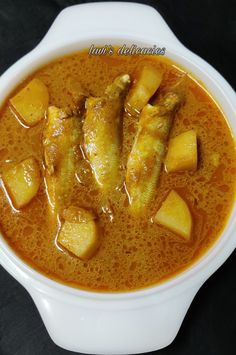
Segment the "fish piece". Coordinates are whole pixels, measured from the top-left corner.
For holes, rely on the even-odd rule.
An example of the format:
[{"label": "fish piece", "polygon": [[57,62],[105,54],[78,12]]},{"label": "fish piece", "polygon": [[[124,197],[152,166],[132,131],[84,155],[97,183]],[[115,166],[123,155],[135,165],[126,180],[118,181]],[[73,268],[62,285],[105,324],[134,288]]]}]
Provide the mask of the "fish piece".
[{"label": "fish piece", "polygon": [[139,73],[138,77],[130,91],[127,98],[125,106],[126,110],[132,114],[136,113],[140,113],[143,108],[148,102],[149,100],[154,94],[161,84],[163,73],[161,70],[157,70],[155,67],[148,65],[150,66],[143,66]]},{"label": "fish piece", "polygon": [[118,183],[119,177],[119,172],[122,122],[121,117],[124,99],[127,89],[130,83],[130,78],[127,73],[116,78],[113,83],[106,88],[105,95],[99,98],[89,97],[86,101],[86,115],[83,127],[84,137],[84,150],[89,161],[97,183],[100,189],[105,192],[111,191],[115,189]]},{"label": "fish piece", "polygon": [[180,106],[184,99],[184,94],[183,81],[181,80],[162,97],[159,103],[155,106],[148,104],[144,107],[141,113],[137,132],[132,149],[127,161],[126,186],[130,202],[130,211],[134,214],[143,213],[151,201],[159,178],[166,149],[166,144],[174,115]]},{"label": "fish piece", "polygon": [[48,109],[48,116],[43,135],[44,158],[45,164],[45,177],[48,197],[49,199],[51,210],[54,214],[60,213],[61,210],[69,205],[71,198],[75,175],[77,158],[77,149],[81,130],[79,117],[73,116],[69,116],[65,109],[61,109],[51,105]]}]

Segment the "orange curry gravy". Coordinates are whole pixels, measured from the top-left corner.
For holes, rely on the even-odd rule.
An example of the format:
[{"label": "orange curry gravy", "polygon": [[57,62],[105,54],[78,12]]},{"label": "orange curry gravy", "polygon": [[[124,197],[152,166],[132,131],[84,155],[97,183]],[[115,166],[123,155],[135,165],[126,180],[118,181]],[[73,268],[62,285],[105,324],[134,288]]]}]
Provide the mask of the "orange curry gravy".
[{"label": "orange curry gravy", "polygon": [[[13,210],[1,184],[0,195],[0,222],[2,232],[6,240],[15,252],[35,269],[51,278],[69,285],[85,289],[103,291],[127,291],[141,288],[156,284],[185,269],[204,253],[217,239],[227,220],[233,203],[236,166],[234,141],[224,116],[215,102],[200,84],[188,76],[185,105],[176,113],[170,136],[173,137],[192,128],[197,131],[199,160],[197,172],[167,173],[163,170],[156,191],[156,196],[146,215],[139,218],[131,217],[127,211],[128,201],[125,189],[118,190],[109,197],[112,215],[103,208],[103,196],[98,190],[86,161],[79,166],[75,181],[72,204],[94,210],[98,216],[101,236],[101,245],[96,255],[88,261],[84,262],[59,247],[56,240],[58,232],[56,224],[51,223],[43,176],[43,156],[42,139],[43,121],[31,128],[23,127],[12,112],[7,101],[1,110],[0,119],[0,173],[9,162],[17,163],[30,156],[35,157],[41,166],[41,185],[37,196],[25,207],[19,211]],[[93,96],[102,96],[107,85],[117,76],[123,73],[129,73],[133,80],[137,68],[147,62],[151,62],[153,66],[165,68],[165,74],[159,91],[173,84],[183,72],[167,59],[134,56],[120,57],[115,56],[89,57],[85,51],[59,59],[42,68],[17,88],[16,92],[34,77],[41,79],[48,88],[50,96],[50,104],[62,107],[71,103],[72,99],[67,89],[68,77],[76,78]],[[171,189],[175,189],[186,201],[191,210],[194,224],[191,240],[187,242],[168,230],[152,222],[152,218]],[[123,122],[123,137],[122,164],[124,167],[133,142],[138,119],[124,113]],[[220,156],[220,165],[215,168],[212,156],[217,152]]]}]

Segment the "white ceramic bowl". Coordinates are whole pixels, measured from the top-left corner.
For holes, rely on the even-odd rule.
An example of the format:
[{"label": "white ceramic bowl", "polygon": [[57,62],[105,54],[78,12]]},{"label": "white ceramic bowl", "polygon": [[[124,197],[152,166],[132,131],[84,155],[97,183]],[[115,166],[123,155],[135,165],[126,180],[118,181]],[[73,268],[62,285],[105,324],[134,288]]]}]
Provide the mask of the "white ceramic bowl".
[{"label": "white ceramic bowl", "polygon": [[[157,286],[135,292],[111,294],[82,291],[65,286],[49,279],[32,269],[21,260],[0,236],[0,260],[3,267],[26,288],[34,300],[49,333],[54,342],[65,349],[84,353],[105,354],[128,354],[141,353],[156,350],[166,346],[172,342],[176,335],[193,298],[201,286],[207,279],[228,257],[233,251],[236,245],[236,236],[234,232],[236,223],[236,210],[235,205],[225,229],[220,238],[202,258],[188,269],[177,276]],[[0,105],[18,83],[39,67],[62,55],[81,49],[88,48],[91,44],[100,45],[108,44],[127,45],[135,44],[143,46],[158,46],[166,48],[166,55],[202,81],[219,104],[226,116],[233,132],[236,136],[236,94],[222,76],[206,62],[183,46],[171,31],[163,19],[153,8],[140,4],[108,2],[72,6],[61,12],[40,44],[5,72],[0,79],[1,94]]]}]

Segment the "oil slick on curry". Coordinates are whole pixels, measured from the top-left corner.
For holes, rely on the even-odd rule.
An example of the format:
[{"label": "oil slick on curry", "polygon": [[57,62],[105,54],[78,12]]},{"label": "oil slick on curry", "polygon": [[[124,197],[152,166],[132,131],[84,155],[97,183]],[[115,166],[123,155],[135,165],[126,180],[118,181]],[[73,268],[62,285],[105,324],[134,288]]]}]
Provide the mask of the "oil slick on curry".
[{"label": "oil slick on curry", "polygon": [[199,83],[166,58],[134,56],[121,57],[117,55],[110,57],[88,56],[86,50],[54,61],[37,71],[18,86],[5,103],[0,113],[0,130],[1,134],[0,159],[1,186],[0,197],[0,220],[3,236],[19,256],[37,270],[57,281],[84,289],[106,291],[127,291],[154,285],[185,269],[195,261],[216,241],[228,218],[234,199],[234,189],[236,168],[234,140],[223,114],[213,99]]}]

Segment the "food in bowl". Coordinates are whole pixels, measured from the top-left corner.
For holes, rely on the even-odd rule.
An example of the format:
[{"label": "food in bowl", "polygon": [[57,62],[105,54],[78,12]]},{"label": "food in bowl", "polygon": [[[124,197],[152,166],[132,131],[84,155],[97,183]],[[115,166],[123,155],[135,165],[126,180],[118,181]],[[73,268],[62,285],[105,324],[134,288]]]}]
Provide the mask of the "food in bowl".
[{"label": "food in bowl", "polygon": [[127,56],[88,56],[88,51],[82,51],[59,59],[43,67],[19,84],[3,105],[0,116],[1,147],[0,156],[1,189],[0,194],[1,230],[5,239],[17,254],[35,269],[51,278],[71,286],[94,291],[131,291],[154,285],[176,275],[191,265],[212,246],[219,236],[227,221],[234,199],[236,165],[234,139],[222,111],[203,85],[172,61],[161,57]]}]

